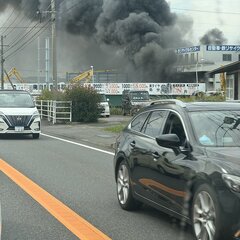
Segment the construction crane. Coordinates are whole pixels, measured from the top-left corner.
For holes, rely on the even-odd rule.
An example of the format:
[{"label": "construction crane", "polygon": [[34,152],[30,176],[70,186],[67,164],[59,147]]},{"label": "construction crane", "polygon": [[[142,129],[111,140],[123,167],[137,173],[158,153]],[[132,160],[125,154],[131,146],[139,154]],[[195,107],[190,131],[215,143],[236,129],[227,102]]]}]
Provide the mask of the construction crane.
[{"label": "construction crane", "polygon": [[4,77],[4,81],[7,81],[8,80],[11,84],[12,85],[10,78],[13,76],[15,76],[17,80],[21,83],[25,83],[25,81],[24,81],[19,73],[16,68],[12,68],[7,74],[6,69],[5,72],[6,76]]},{"label": "construction crane", "polygon": [[82,73],[81,73],[75,77],[70,80],[70,83],[73,84],[79,83],[80,81],[85,80],[85,82],[88,82],[92,79],[93,75],[93,68],[91,68],[91,69]]}]

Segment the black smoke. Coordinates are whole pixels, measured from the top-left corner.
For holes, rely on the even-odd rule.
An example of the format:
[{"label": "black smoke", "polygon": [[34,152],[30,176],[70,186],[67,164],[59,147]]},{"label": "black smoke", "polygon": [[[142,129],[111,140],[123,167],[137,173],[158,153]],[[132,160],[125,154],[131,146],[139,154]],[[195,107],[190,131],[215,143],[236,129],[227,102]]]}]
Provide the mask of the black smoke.
[{"label": "black smoke", "polygon": [[48,5],[49,7],[50,5],[51,0],[0,0],[0,12],[5,10],[8,6],[12,7],[16,10],[20,12],[23,12],[26,17],[31,19],[34,20],[38,20],[40,17],[39,12],[41,12],[43,10],[47,9]]},{"label": "black smoke", "polygon": [[[76,53],[78,48],[90,49],[85,55],[79,55],[80,58],[71,60],[74,62],[78,61],[80,66],[80,59],[86,59],[91,57],[91,65],[95,65],[95,61],[101,59],[100,63],[109,62],[113,59],[115,64],[121,69],[131,72],[131,81],[162,82],[167,82],[169,78],[174,73],[174,65],[176,61],[175,49],[179,47],[184,47],[190,44],[184,40],[184,36],[191,28],[191,23],[187,27],[180,22],[184,19],[179,19],[177,15],[171,12],[170,8],[166,0],[67,0],[56,0],[57,13],[58,19],[58,29],[64,25],[64,31],[75,36],[85,39],[83,47],[78,42],[72,47]],[[35,13],[50,10],[51,0],[0,0],[0,11],[3,11],[7,6],[11,6],[18,10],[23,12],[29,18],[35,20],[39,20],[39,16]],[[72,56],[69,50],[67,55]],[[103,66],[97,65],[97,69]],[[103,59],[108,55],[108,59]],[[95,57],[92,57],[95,52]]]},{"label": "black smoke", "polygon": [[[97,44],[101,46],[107,46],[114,47],[117,51],[123,53],[122,57],[125,59],[125,67],[130,68],[135,72],[135,77],[141,75],[141,79],[150,82],[156,81],[161,82],[167,81],[168,77],[173,71],[173,66],[176,61],[175,48],[186,45],[186,43],[183,39],[183,35],[185,34],[177,23],[178,18],[175,14],[171,12],[168,3],[164,0],[137,0],[73,0],[68,2],[68,9],[74,6],[67,14],[63,15],[63,19],[68,33],[77,34],[87,38],[91,37],[95,39]],[[67,7],[62,5],[62,11],[66,11]],[[132,81],[137,81],[140,79],[132,79]]]},{"label": "black smoke", "polygon": [[[82,1],[77,0],[75,1],[71,1],[71,4],[68,3],[69,7],[64,11],[69,11],[67,15],[65,15],[67,18],[66,23],[65,21],[67,31],[72,34],[82,34],[88,36],[89,36],[96,32],[96,28],[95,25],[97,20],[99,16],[102,11],[102,8],[103,0],[92,0]],[[71,11],[67,10],[70,9]]]},{"label": "black smoke", "polygon": [[200,43],[204,45],[211,45],[209,44],[216,45],[220,45],[225,44],[227,43],[227,39],[224,36],[223,32],[216,28],[215,28],[211,30],[210,30],[201,38],[200,39]]}]

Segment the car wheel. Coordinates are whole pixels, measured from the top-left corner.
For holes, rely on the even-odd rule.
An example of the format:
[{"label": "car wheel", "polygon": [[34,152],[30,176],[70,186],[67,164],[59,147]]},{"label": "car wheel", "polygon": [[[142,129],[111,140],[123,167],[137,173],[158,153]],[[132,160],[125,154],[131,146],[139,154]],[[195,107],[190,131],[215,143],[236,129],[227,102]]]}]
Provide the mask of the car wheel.
[{"label": "car wheel", "polygon": [[34,135],[33,133],[33,139],[39,139],[40,134],[39,133],[35,133]]},{"label": "car wheel", "polygon": [[132,193],[132,188],[130,184],[129,168],[126,162],[127,161],[122,161],[119,166],[118,168],[117,177],[117,195],[120,206],[125,210],[134,210],[140,207],[141,204],[133,198]]},{"label": "car wheel", "polygon": [[192,207],[192,222],[195,239],[200,240],[224,240],[224,233],[220,231],[222,230],[221,226],[222,224],[219,203],[215,192],[208,184],[204,184],[199,186],[194,195]]}]

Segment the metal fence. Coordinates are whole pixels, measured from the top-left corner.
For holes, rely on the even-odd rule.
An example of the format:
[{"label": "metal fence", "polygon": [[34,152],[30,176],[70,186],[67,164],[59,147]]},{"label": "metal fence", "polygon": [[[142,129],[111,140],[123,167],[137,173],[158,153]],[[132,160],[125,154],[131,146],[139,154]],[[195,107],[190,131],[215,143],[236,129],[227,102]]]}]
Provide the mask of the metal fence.
[{"label": "metal fence", "polygon": [[38,108],[40,115],[41,119],[44,118],[53,123],[54,124],[58,122],[72,122],[72,102],[70,101],[64,101],[46,100],[37,100],[36,103],[36,107]]}]

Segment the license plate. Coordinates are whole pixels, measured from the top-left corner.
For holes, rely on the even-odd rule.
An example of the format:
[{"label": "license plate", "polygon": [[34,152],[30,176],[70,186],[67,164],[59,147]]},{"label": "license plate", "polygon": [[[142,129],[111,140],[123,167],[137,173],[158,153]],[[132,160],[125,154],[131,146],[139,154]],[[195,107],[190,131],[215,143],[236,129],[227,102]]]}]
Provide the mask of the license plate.
[{"label": "license plate", "polygon": [[24,127],[20,126],[16,126],[15,129],[16,132],[20,132],[24,131]]}]

